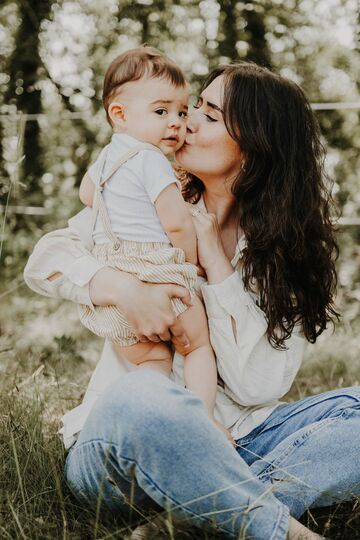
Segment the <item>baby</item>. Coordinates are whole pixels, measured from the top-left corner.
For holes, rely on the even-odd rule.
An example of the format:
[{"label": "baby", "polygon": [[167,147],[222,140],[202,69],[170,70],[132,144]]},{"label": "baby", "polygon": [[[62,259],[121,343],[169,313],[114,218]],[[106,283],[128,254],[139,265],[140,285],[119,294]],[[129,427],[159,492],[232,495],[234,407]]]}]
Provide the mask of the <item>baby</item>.
[{"label": "baby", "polygon": [[[209,415],[218,427],[229,437],[228,432],[214,418],[213,413],[216,391],[217,373],[214,355],[209,339],[206,312],[194,289],[197,278],[197,251],[196,236],[191,217],[181,194],[181,187],[167,158],[182,146],[185,140],[189,93],[188,85],[180,68],[165,55],[150,47],[141,47],[122,54],[111,63],[105,75],[103,94],[103,103],[113,134],[111,141],[101,152],[84,177],[80,187],[80,197],[83,203],[93,208],[93,255],[105,264],[133,274],[143,281],[154,283],[173,283],[187,287],[193,301],[190,308],[177,298],[172,299],[172,305],[189,338],[190,344],[186,349],[174,343],[175,347],[184,357],[184,377],[186,386],[204,401]],[[169,377],[172,367],[172,354],[169,345],[164,342],[140,342],[118,306],[98,307],[93,310],[83,304],[80,308],[80,318],[83,324],[97,335],[110,339],[119,354],[140,369],[147,368],[158,370]]]}]

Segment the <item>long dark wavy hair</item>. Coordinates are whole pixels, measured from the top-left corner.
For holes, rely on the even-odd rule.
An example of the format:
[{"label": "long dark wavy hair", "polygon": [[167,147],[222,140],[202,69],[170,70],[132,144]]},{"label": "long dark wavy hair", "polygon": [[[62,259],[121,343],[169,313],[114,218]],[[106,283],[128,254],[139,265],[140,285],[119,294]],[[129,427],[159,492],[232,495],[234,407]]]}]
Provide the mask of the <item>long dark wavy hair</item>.
[{"label": "long dark wavy hair", "polygon": [[[239,145],[244,161],[232,185],[232,192],[237,201],[239,225],[245,234],[247,244],[242,257],[244,286],[257,294],[259,306],[266,315],[268,340],[276,349],[286,349],[286,340],[290,337],[295,325],[299,325],[307,340],[313,343],[330,322],[338,318],[334,303],[337,281],[335,263],[338,253],[331,216],[334,207],[327,178],[324,172],[325,151],[320,141],[319,127],[306,96],[300,87],[293,82],[251,62],[219,66],[213,71],[204,84],[204,89],[221,74],[224,78],[223,113],[226,127],[230,135]],[[200,179],[190,174],[184,189],[185,200],[196,202],[205,188]]]}]

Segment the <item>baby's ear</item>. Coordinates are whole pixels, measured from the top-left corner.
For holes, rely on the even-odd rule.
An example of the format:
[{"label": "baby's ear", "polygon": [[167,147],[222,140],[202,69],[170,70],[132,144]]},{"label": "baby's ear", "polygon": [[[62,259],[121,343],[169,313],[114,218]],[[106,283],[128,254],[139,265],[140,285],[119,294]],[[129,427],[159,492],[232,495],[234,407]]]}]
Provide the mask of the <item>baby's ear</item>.
[{"label": "baby's ear", "polygon": [[125,120],[126,119],[124,106],[120,103],[116,102],[113,102],[109,105],[108,110],[108,114],[111,120],[113,126],[122,127],[124,126]]}]

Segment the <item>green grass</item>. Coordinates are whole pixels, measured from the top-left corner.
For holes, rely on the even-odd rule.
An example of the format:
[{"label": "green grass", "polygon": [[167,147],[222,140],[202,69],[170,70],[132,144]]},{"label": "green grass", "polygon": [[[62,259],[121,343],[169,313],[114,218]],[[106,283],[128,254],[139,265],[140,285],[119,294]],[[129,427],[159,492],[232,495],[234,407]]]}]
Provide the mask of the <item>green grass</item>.
[{"label": "green grass", "polygon": [[[87,382],[101,349],[101,340],[92,337],[78,324],[76,310],[71,304],[35,296],[22,287],[16,296],[7,296],[3,301],[0,319],[0,538],[36,540],[53,539],[119,539],[128,537],[130,529],[120,522],[97,520],[93,512],[78,504],[69,491],[63,479],[64,450],[57,434],[60,416],[80,401],[86,388]],[[354,328],[344,325],[339,327],[335,335],[328,334],[320,339],[316,346],[309,347],[306,360],[287,398],[294,399],[337,387],[360,383],[360,344]],[[301,519],[310,528],[332,539],[354,540],[360,537],[360,512],[358,502],[354,502],[310,512]],[[178,535],[165,528],[163,538],[211,538],[195,529]]]}]

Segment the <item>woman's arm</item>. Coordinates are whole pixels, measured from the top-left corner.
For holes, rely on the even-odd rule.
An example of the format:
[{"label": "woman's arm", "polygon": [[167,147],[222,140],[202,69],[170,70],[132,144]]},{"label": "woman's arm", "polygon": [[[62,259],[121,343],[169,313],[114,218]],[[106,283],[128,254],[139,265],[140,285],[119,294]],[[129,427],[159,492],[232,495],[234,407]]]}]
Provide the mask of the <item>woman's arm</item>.
[{"label": "woman's arm", "polygon": [[268,341],[266,333],[267,326],[264,314],[257,306],[255,297],[244,289],[240,268],[220,283],[204,285],[202,290],[207,312],[211,340],[217,359],[219,373],[227,387],[229,393],[234,400],[245,406],[265,404],[279,399],[289,390],[303,359],[305,340],[299,332],[295,331],[286,343],[288,350],[275,350]]},{"label": "woman's arm", "polygon": [[224,251],[219,228],[214,215],[201,213],[194,221],[198,239],[198,249],[199,261],[207,275],[208,283],[202,287],[203,296],[207,312],[211,342],[217,358],[218,371],[227,387],[227,392],[235,401],[245,406],[265,404],[279,399],[288,391],[300,366],[303,356],[305,340],[297,330],[286,343],[288,350],[275,350],[268,341],[266,333],[267,325],[264,314],[256,303],[256,295],[245,290],[243,282],[240,262],[235,272]]},{"label": "woman's arm", "polygon": [[139,339],[143,341],[169,340],[172,335],[178,337],[185,347],[188,343],[188,339],[179,321],[175,316],[171,306],[171,297],[180,297],[186,304],[191,305],[189,293],[185,288],[171,284],[160,285],[146,284],[129,274],[103,265],[94,258],[85,243],[73,228],[66,228],[49,233],[40,239],[36,245],[24,270],[24,278],[29,287],[37,293],[48,296],[66,299],[93,307],[93,305],[120,305]]}]

